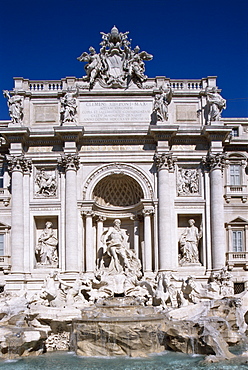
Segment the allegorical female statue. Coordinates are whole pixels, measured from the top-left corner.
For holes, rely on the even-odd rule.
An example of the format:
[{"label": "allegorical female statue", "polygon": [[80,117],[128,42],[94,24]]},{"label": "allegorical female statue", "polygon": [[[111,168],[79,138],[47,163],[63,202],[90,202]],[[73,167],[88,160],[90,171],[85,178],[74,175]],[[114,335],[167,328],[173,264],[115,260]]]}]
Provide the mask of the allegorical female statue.
[{"label": "allegorical female statue", "polygon": [[45,228],[38,239],[38,244],[36,248],[36,252],[37,264],[40,265],[47,265],[53,267],[57,267],[58,265],[58,250],[57,252],[58,241],[55,235],[52,222],[48,221],[47,221],[45,225]]}]

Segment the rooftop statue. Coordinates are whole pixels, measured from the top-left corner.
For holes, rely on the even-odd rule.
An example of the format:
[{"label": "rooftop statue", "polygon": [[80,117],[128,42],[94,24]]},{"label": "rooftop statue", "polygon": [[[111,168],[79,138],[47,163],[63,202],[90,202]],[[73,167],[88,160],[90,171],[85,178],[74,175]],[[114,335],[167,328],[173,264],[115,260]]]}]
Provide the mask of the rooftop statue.
[{"label": "rooftop statue", "polygon": [[226,109],[226,101],[219,93],[217,87],[213,86],[212,89],[206,88],[205,93],[205,94],[207,98],[208,121],[209,124],[214,121],[218,121],[220,120],[223,109]]},{"label": "rooftop statue", "polygon": [[4,97],[6,97],[9,110],[9,113],[13,124],[21,124],[21,122],[23,118],[23,97],[15,93],[11,96],[9,92],[10,91],[4,90],[3,93]]},{"label": "rooftop statue", "polygon": [[96,53],[95,49],[91,46],[89,49],[89,53],[83,52],[80,57],[76,58],[80,61],[87,62],[85,66],[86,75],[82,78],[89,83],[89,88],[92,89],[97,79],[103,87],[116,88],[128,88],[131,81],[136,84],[141,89],[143,82],[147,80],[147,76],[144,74],[145,70],[145,66],[144,61],[152,60],[153,56],[144,51],[140,51],[139,45],[132,50],[131,43],[128,39],[128,32],[122,33],[114,26],[108,34],[101,32],[102,37],[102,41],[100,44],[101,48],[99,53]]}]

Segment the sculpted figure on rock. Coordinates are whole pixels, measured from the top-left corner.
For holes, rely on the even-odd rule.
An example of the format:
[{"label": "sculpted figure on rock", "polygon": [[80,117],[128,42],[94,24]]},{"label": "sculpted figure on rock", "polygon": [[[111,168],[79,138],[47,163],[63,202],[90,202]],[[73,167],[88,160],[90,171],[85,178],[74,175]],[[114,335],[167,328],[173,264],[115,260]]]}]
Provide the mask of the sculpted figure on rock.
[{"label": "sculpted figure on rock", "polygon": [[182,255],[182,257],[180,261],[180,264],[189,263],[199,263],[199,255],[198,248],[199,240],[201,239],[202,235],[202,225],[199,232],[198,228],[193,224],[195,224],[195,220],[190,218],[188,222],[190,226],[186,228],[180,238],[180,248]]},{"label": "sculpted figure on rock", "polygon": [[113,225],[114,226],[109,227],[107,231],[103,233],[102,240],[104,246],[105,244],[107,253],[111,258],[116,272],[121,272],[126,269],[130,269],[130,256],[129,252],[127,248],[128,246],[127,242],[128,236],[125,231],[121,227],[121,222],[119,219],[115,219]]}]

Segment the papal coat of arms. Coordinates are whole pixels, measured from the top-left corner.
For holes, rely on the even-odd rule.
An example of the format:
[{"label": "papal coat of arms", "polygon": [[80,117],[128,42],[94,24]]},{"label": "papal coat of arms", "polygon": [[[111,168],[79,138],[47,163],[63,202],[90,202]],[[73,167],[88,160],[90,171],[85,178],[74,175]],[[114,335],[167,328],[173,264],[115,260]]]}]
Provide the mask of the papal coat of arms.
[{"label": "papal coat of arms", "polygon": [[86,76],[83,77],[83,80],[89,82],[89,88],[92,89],[97,80],[103,87],[116,88],[128,88],[131,81],[136,84],[141,89],[143,82],[147,80],[147,76],[144,74],[145,70],[145,61],[152,60],[153,56],[144,51],[140,51],[139,45],[132,49],[131,47],[131,43],[128,39],[129,32],[122,33],[114,26],[108,34],[101,32],[102,36],[101,48],[99,53],[91,46],[88,52],[83,52],[80,57],[76,58],[80,61],[87,62],[85,66]]}]

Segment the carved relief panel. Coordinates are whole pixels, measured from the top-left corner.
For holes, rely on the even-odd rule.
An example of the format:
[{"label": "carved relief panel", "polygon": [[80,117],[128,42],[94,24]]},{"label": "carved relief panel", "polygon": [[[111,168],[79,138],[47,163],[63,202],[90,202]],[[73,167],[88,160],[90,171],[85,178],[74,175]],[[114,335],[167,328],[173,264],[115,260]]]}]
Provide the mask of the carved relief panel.
[{"label": "carved relief panel", "polygon": [[36,167],[34,173],[34,197],[37,198],[56,198],[57,196],[58,183],[57,172],[55,168],[43,167]]},{"label": "carved relief panel", "polygon": [[178,168],[177,173],[177,195],[180,196],[191,196],[200,195],[199,174],[199,173],[198,169]]}]

